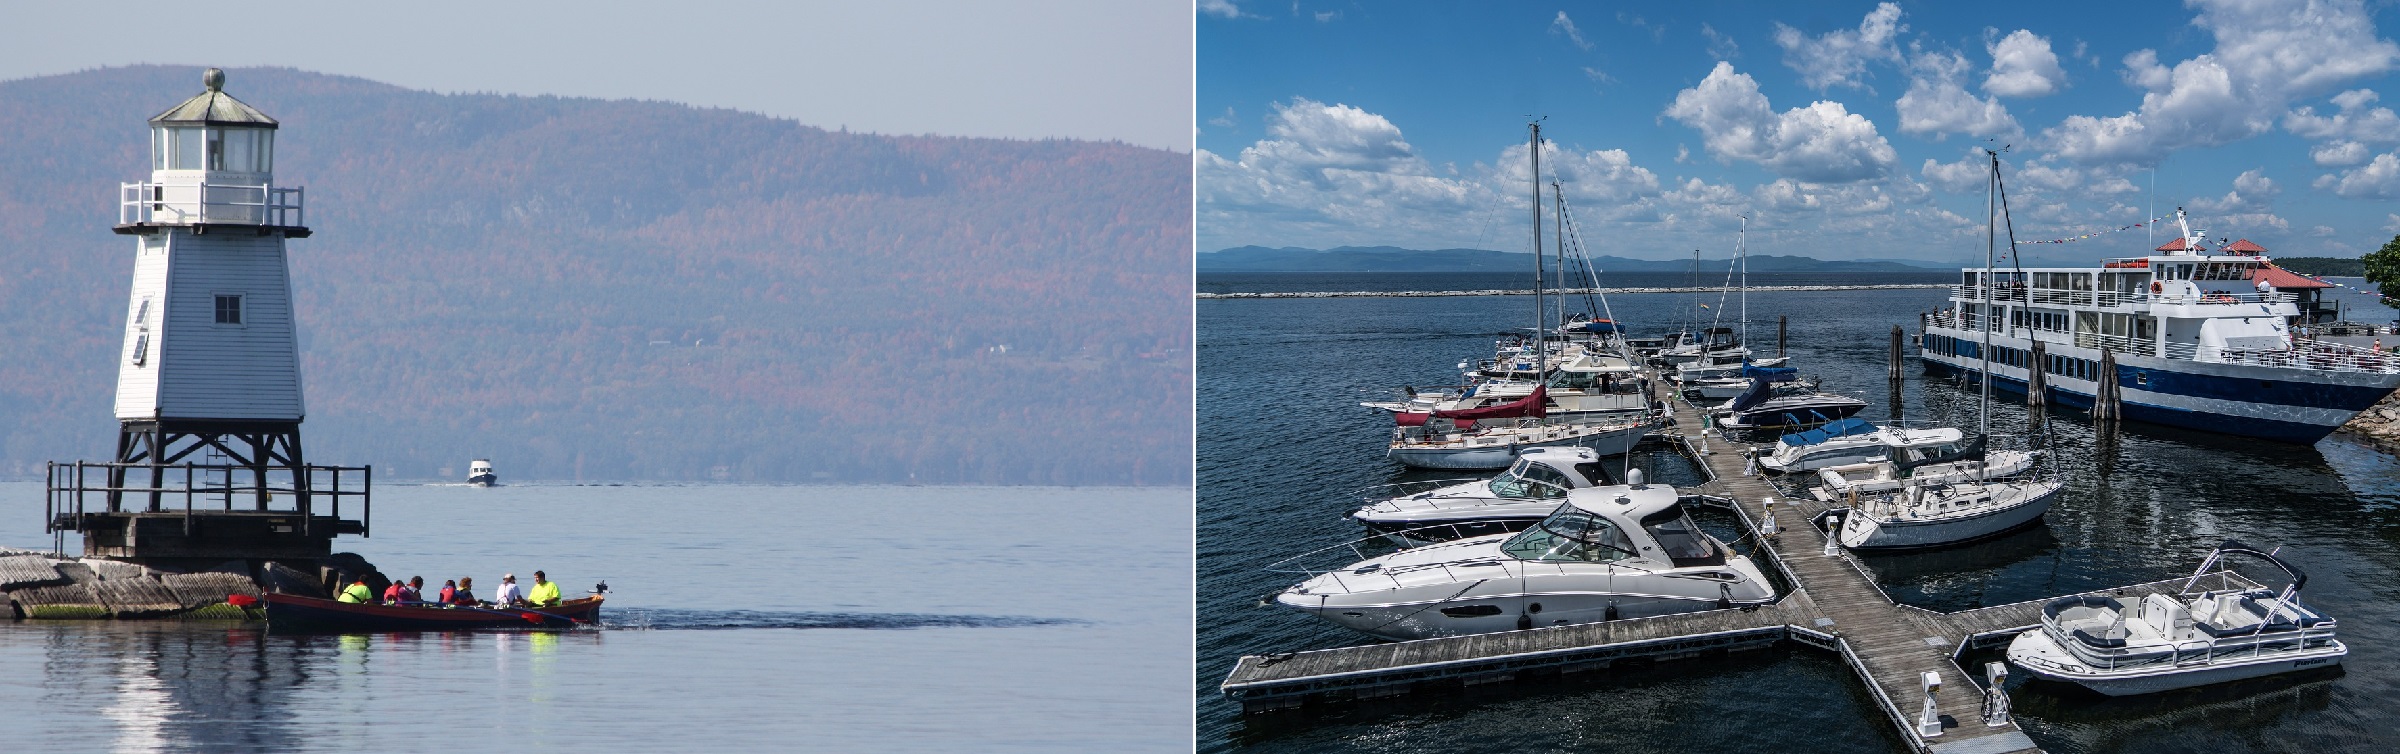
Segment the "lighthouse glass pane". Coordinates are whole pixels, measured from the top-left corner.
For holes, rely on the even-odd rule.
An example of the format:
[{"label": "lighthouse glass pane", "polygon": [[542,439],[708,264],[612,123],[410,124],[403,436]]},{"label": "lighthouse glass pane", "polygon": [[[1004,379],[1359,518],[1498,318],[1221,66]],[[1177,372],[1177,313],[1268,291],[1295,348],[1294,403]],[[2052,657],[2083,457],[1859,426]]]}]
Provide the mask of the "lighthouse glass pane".
[{"label": "lighthouse glass pane", "polygon": [[203,128],[173,128],[169,130],[169,146],[168,169],[183,170],[201,170]]},{"label": "lighthouse glass pane", "polygon": [[207,164],[209,170],[225,170],[223,159],[224,150],[222,130],[208,130],[207,135]]},{"label": "lighthouse glass pane", "polygon": [[256,161],[256,130],[248,129],[230,129],[223,132],[223,140],[224,148],[222,170],[237,172],[257,172]]},{"label": "lighthouse glass pane", "polygon": [[153,170],[167,169],[168,139],[168,130],[163,128],[153,128],[153,134],[151,144],[153,155]]}]

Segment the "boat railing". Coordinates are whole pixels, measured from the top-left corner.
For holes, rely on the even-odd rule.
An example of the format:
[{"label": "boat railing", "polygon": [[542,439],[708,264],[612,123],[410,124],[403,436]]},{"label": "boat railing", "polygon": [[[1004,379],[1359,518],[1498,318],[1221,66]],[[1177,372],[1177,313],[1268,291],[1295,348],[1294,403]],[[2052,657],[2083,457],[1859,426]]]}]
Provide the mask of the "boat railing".
[{"label": "boat railing", "polygon": [[1443,487],[1486,480],[1479,478],[1452,478],[1435,480],[1418,480],[1366,486],[1350,491],[1347,495],[1369,504],[1378,503],[1432,491]]},{"label": "boat railing", "polygon": [[[1990,302],[1997,303],[2096,308],[2158,304],[2260,304],[2291,303],[2297,300],[2295,295],[2281,292],[2202,292],[2198,295],[2156,294],[2145,291],[2132,291],[2032,288],[2015,285],[1989,286]],[[1985,286],[1959,285],[1950,287],[1952,298],[1969,303],[1984,301],[1988,290]]]},{"label": "boat railing", "polygon": [[[1270,573],[1302,576],[1303,581],[1329,575],[1337,587],[1350,594],[1367,588],[1404,587],[1399,574],[1438,569],[1455,582],[1459,575],[1449,563],[1441,562],[1392,568],[1374,567],[1363,569],[1355,568],[1359,563],[1380,556],[1415,548],[1405,545],[1393,546],[1406,541],[1457,540],[1489,533],[1467,531],[1465,523],[1449,523],[1395,530],[1301,553],[1267,565],[1263,570]],[[1475,564],[1463,564],[1460,569],[1479,567]],[[1501,565],[1495,561],[1481,566],[1488,567]],[[1434,536],[1410,537],[1421,532]],[[1476,573],[1469,577],[1480,577],[1486,574]]]}]

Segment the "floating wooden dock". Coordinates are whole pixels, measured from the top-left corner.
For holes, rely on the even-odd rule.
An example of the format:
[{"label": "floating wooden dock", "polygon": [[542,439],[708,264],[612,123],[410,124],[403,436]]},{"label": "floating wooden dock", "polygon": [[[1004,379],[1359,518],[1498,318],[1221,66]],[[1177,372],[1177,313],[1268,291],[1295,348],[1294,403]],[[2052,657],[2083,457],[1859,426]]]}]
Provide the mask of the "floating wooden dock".
[{"label": "floating wooden dock", "polygon": [[[1242,657],[1220,688],[1249,713],[1298,708],[1313,703],[1357,701],[1603,669],[1618,661],[1675,659],[1756,649],[1787,641],[1838,653],[1859,676],[1906,742],[1916,751],[1940,754],[1996,754],[2040,751],[2005,715],[1987,724],[1984,687],[1955,660],[1962,651],[2003,644],[2019,632],[2038,626],[2043,599],[1950,613],[1895,604],[1847,551],[1825,552],[1826,534],[1810,522],[1828,506],[1813,500],[1787,499],[1759,477],[1747,474],[1741,445],[1706,435],[1698,411],[1669,397],[1678,422],[1671,435],[1713,478],[1688,492],[1726,502],[1755,533],[1770,514],[1779,532],[1752,555],[1790,580],[1791,591],[1769,606],[1508,632]],[[1934,698],[1940,732],[1919,729],[1925,696],[1920,680],[1929,672],[1941,680]],[[2118,596],[2176,592],[2183,578],[2093,592]]]}]

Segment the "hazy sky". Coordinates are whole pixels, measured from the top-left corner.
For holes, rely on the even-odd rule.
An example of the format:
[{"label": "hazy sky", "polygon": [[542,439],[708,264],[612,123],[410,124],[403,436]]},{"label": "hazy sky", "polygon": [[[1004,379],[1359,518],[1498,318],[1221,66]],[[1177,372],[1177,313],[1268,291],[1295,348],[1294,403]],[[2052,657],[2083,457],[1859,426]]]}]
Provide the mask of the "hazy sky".
[{"label": "hazy sky", "polygon": [[485,92],[652,99],[739,109],[856,131],[1026,138],[1059,137],[1121,141],[1188,152],[1191,148],[1192,4],[1183,0],[1041,0],[1001,2],[898,0],[805,3],[692,0],[638,3],[595,0],[552,2],[421,0],[403,3],[119,2],[12,5],[0,27],[0,80],[138,63],[292,67],[441,92]]},{"label": "hazy sky", "polygon": [[2014,224],[2021,240],[2069,240],[2026,249],[2051,258],[2139,255],[2155,244],[2141,231],[2109,232],[2184,206],[2213,239],[2251,238],[2279,254],[2356,256],[2400,234],[2400,117],[2383,95],[2400,96],[2400,54],[2391,2],[2356,0],[2022,0],[2002,4],[1900,0],[1563,3],[1288,0],[1210,0],[1200,3],[1197,184],[1199,247],[1378,245],[1520,249],[1527,244],[1526,120],[1547,115],[1543,180],[1561,180],[1594,252],[1652,258],[1729,254],[1745,214],[1752,252],[1844,257],[1981,258],[1987,164],[1974,150],[2003,147]]}]

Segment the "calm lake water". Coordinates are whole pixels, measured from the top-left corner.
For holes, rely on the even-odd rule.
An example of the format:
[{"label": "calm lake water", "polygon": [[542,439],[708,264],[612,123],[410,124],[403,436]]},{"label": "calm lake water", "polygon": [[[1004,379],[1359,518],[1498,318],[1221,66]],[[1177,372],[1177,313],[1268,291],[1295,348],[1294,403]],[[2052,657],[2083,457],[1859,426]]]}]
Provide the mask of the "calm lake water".
[{"label": "calm lake water", "polygon": [[[1215,690],[1239,655],[1360,644],[1366,637],[1306,616],[1255,605],[1291,581],[1260,569],[1280,558],[1361,536],[1344,514],[1357,503],[1347,492],[1372,485],[1458,475],[1407,471],[1381,457],[1390,419],[1354,404],[1389,397],[1398,385],[1454,385],[1461,358],[1489,355],[1493,333],[1531,326],[1529,297],[1203,300],[1198,303],[1198,738],[1201,751],[1739,751],[1818,752],[1903,751],[1902,745],[1845,665],[1827,655],[1797,648],[1724,662],[1674,663],[1565,690],[1419,699],[1400,706],[1349,708],[1314,717],[1246,718]],[[1950,611],[2184,575],[2228,536],[2278,547],[2311,572],[2307,601],[2338,617],[2351,651],[2342,676],[2116,701],[2017,688],[2018,717],[2031,737],[2051,752],[2297,751],[2378,752],[2400,750],[2400,727],[2389,716],[2400,680],[2400,461],[2340,435],[2306,448],[2138,426],[2103,444],[2080,415],[2052,416],[2068,486],[2041,529],[1964,550],[1869,560],[1887,592],[1909,604]],[[1790,317],[1789,353],[1802,372],[1869,401],[1868,419],[1890,415],[1883,363],[1891,327],[1943,305],[1943,290],[1758,294],[1750,297],[1752,344],[1772,351],[1777,315]],[[1974,426],[1979,402],[1974,390],[1922,377],[1912,363],[1902,403],[1906,415]],[[1615,315],[1638,333],[1662,331],[1689,319],[1694,308],[1689,294],[1612,296]],[[1293,276],[1267,283],[1202,279],[1235,289],[1361,290],[1347,281]],[[2025,406],[2000,402],[1993,409],[1995,432],[2019,432],[2029,423]],[[2389,322],[2392,313],[2361,294],[2343,293],[2354,320]],[[1435,276],[1388,282],[1392,291],[1508,286],[1450,283]],[[1673,284],[1619,275],[1614,286]],[[1794,284],[1788,277],[1752,276],[1761,285]]]},{"label": "calm lake water", "polygon": [[[380,486],[372,539],[339,540],[389,574],[440,580],[471,574],[487,597],[501,573],[544,569],[574,596],[604,578],[611,587],[606,630],[556,634],[405,634],[299,637],[265,634],[257,623],[0,622],[0,750],[11,751],[931,751],[1187,751],[1192,723],[1183,676],[1190,663],[1189,492],[1175,489],[750,486]],[[0,483],[0,544],[42,548],[40,484]]]}]

